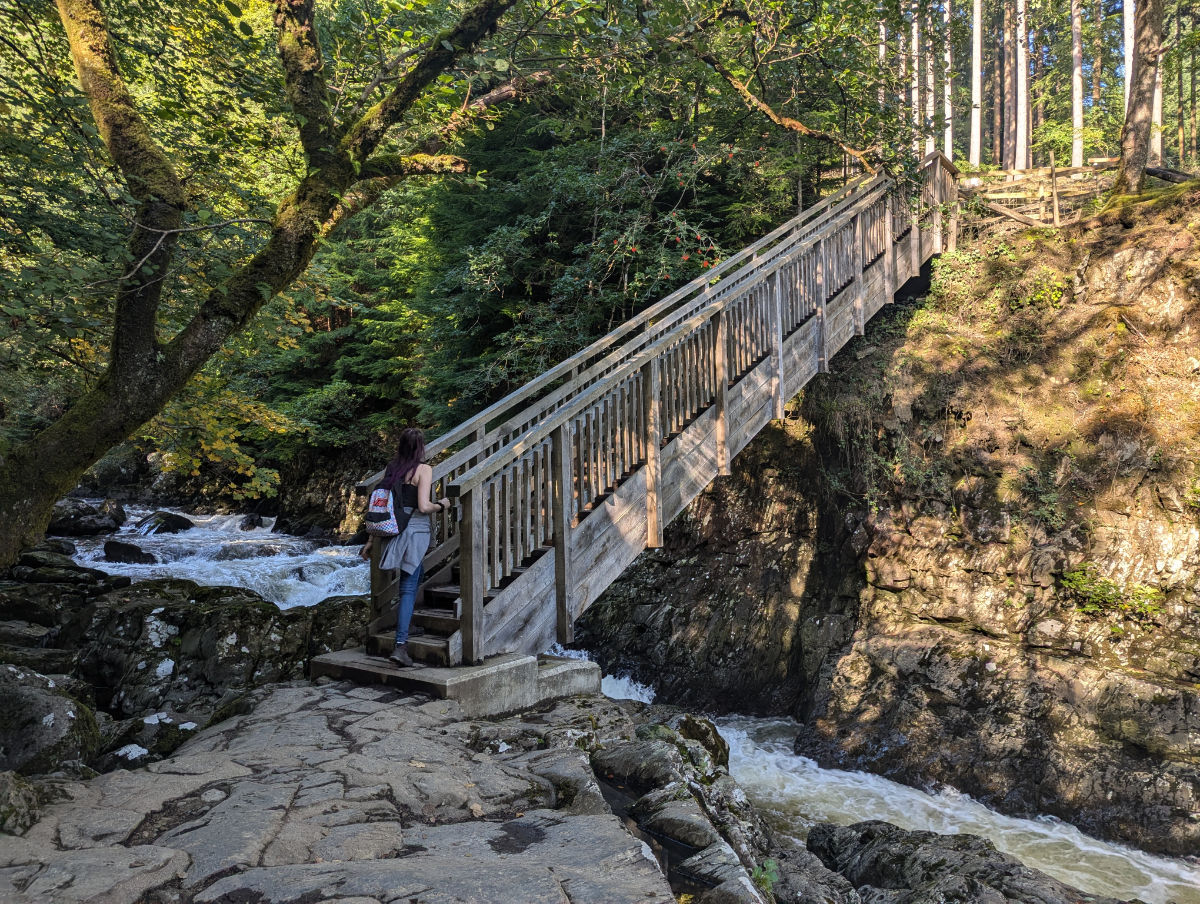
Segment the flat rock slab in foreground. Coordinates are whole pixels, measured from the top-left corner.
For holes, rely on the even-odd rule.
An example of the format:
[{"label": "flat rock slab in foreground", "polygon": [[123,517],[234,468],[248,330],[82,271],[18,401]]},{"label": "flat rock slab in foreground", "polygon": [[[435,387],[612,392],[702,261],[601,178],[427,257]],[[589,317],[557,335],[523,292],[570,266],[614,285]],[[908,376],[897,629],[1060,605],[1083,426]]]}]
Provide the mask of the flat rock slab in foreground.
[{"label": "flat rock slab in foreground", "polygon": [[[361,904],[399,900],[436,904],[503,901],[612,904],[673,900],[670,887],[642,842],[629,834],[614,815],[561,808],[553,783],[481,739],[480,724],[463,721],[456,703],[403,696],[390,689],[302,685],[276,687],[250,714],[207,729],[167,759],[141,770],[111,772],[89,781],[58,784],[64,798],[43,808],[40,819],[22,837],[5,836],[0,844],[0,900],[14,904],[94,902],[133,904],[153,894],[152,900],[275,904],[352,899]],[[554,754],[586,762],[586,755],[569,747]]]}]

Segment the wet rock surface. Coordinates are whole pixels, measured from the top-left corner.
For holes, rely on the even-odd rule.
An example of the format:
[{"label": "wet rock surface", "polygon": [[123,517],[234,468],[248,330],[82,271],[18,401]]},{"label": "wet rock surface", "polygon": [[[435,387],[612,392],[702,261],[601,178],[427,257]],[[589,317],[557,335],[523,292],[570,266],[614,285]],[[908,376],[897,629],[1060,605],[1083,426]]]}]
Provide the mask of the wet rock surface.
[{"label": "wet rock surface", "polygon": [[814,827],[807,841],[808,847],[828,867],[843,875],[856,889],[865,904],[1015,904],[1034,901],[1038,904],[1079,904],[1084,901],[1096,904],[1117,904],[1116,899],[1084,894],[997,851],[989,841],[972,835],[940,835],[935,833],[906,831],[888,823],[873,821],[842,827],[825,824]]},{"label": "wet rock surface", "polygon": [[143,550],[135,544],[116,540],[109,540],[104,543],[104,557],[106,561],[133,564],[154,564],[158,561],[154,555]]},{"label": "wet rock surface", "polygon": [[[463,720],[456,703],[344,683],[291,682],[252,692],[243,712],[195,733],[170,756],[141,768],[119,769],[90,778],[0,776],[0,899],[18,904],[38,902],[265,902],[352,901],[362,904],[504,901],[600,904],[673,900],[685,892],[700,904],[856,904],[877,900],[865,884],[898,869],[919,888],[953,889],[961,871],[972,889],[1030,892],[1010,900],[1057,904],[1060,886],[996,852],[979,839],[902,832],[878,823],[869,839],[830,827],[828,844],[809,841],[821,858],[793,841],[774,837],[720,762],[724,745],[708,721],[670,709],[584,695],[500,720]],[[612,788],[627,805],[609,806]]]},{"label": "wet rock surface", "polygon": [[56,503],[48,530],[49,534],[57,536],[89,536],[112,532],[124,524],[127,519],[126,513],[120,504],[112,501],[107,501],[97,504],[79,499],[68,498]]},{"label": "wet rock surface", "polygon": [[189,581],[165,580],[138,583],[75,565],[61,552],[45,548],[24,553],[9,575],[36,575],[32,580],[0,580],[0,768],[30,773],[111,768],[160,759],[214,718],[238,708],[246,694],[267,684],[302,677],[311,656],[360,644],[366,618],[366,601],[358,597],[334,597],[314,606],[282,610],[247,590],[201,586]]},{"label": "wet rock surface", "polygon": [[148,534],[168,534],[184,532],[196,526],[189,518],[173,512],[165,511],[157,511],[138,521],[136,526],[139,531]]},{"label": "wet rock surface", "polygon": [[44,806],[40,818],[20,836],[5,841],[0,869],[0,898],[15,902],[92,900],[98,889],[111,888],[105,901],[134,903],[154,891],[160,900],[208,902],[319,900],[331,885],[353,900],[610,902],[672,900],[671,888],[645,846],[609,812],[572,812],[553,785],[523,763],[524,748],[540,748],[551,725],[560,732],[554,750],[572,756],[571,733],[601,722],[612,727],[623,720],[619,709],[598,697],[525,732],[516,718],[498,729],[523,742],[504,754],[488,753],[479,742],[480,724],[462,721],[454,704],[400,696],[386,689],[299,684],[266,691],[251,714],[230,719],[196,736],[170,758],[133,772],[116,771],[85,782],[53,782],[56,800]]}]

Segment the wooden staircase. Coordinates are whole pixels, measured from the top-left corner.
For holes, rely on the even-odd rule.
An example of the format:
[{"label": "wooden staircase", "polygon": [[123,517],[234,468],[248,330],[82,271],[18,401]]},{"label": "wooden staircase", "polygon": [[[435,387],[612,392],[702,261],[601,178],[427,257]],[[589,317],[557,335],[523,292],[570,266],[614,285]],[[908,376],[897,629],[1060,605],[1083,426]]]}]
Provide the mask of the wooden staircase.
[{"label": "wooden staircase", "polygon": [[[501,653],[538,653],[556,641],[571,642],[573,623],[644,548],[661,546],[663,528],[718,475],[728,474],[730,461],[816,373],[827,370],[828,362],[929,258],[956,243],[958,195],[953,165],[937,151],[923,159],[915,191],[882,177],[862,179],[806,211],[428,446],[436,494],[456,500],[451,512],[435,515],[435,542],[428,553],[413,622],[427,631],[408,643],[413,658],[435,665],[471,664]],[[394,643],[396,575],[378,569],[378,550],[372,561],[372,611],[367,652],[386,656]],[[358,486],[365,495],[383,475],[381,471]]]}]

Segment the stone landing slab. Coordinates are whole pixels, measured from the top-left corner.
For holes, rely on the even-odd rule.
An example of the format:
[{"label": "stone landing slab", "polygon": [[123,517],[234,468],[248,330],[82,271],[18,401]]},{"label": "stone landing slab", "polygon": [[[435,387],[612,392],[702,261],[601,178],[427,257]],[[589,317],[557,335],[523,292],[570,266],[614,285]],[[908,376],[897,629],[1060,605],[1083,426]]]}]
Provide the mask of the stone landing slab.
[{"label": "stone landing slab", "polygon": [[385,659],[366,655],[364,647],[321,655],[311,660],[310,675],[367,684],[390,686],[457,702],[467,718],[478,718],[514,712],[567,696],[600,693],[601,672],[597,664],[581,660],[543,655],[506,654],[490,658],[478,666],[399,668]]}]

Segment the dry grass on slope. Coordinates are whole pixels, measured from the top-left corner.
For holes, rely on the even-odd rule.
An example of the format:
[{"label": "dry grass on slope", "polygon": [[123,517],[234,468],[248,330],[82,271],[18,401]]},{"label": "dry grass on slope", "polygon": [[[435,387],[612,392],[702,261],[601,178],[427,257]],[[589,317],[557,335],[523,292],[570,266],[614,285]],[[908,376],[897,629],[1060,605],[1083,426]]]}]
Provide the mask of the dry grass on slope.
[{"label": "dry grass on slope", "polygon": [[1192,183],[1118,202],[1102,214],[1068,229],[1031,230],[1012,236],[980,239],[938,260],[929,297],[915,305],[899,305],[882,313],[861,341],[835,362],[835,378],[820,381],[807,393],[801,410],[819,434],[833,439],[827,452],[845,464],[834,490],[878,508],[903,501],[949,508],[962,503],[1005,511],[1039,534],[1087,526],[1088,513],[1103,497],[1130,491],[1150,476],[1163,494],[1177,494],[1179,509],[1200,512],[1200,186]]}]

